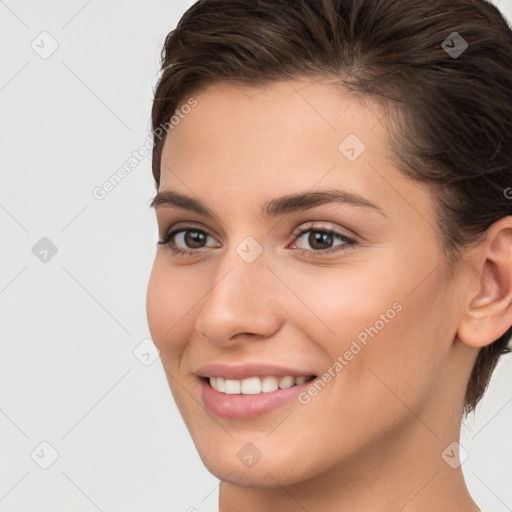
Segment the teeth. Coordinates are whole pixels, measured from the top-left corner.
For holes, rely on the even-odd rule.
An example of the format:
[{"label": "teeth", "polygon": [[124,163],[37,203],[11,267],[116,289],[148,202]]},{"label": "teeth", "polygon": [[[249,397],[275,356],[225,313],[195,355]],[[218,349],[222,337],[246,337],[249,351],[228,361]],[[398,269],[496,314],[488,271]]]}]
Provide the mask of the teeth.
[{"label": "teeth", "polygon": [[271,392],[277,390],[279,387],[278,379],[276,377],[270,376],[266,376],[262,379],[262,383],[261,387],[262,392]]},{"label": "teeth", "polygon": [[261,381],[259,377],[251,377],[253,378],[248,378],[241,381],[241,394],[259,394],[262,390],[262,385]]},{"label": "teeth", "polygon": [[210,377],[209,380],[211,387],[220,392],[228,394],[254,394],[265,393],[287,388],[297,385],[304,384],[309,378],[305,376],[294,377],[292,376],[287,376],[279,378],[272,376],[266,376],[262,378],[258,377],[252,377],[241,380],[231,379],[225,379],[221,377]]},{"label": "teeth", "polygon": [[223,378],[219,378],[213,377],[209,379],[211,384],[213,380],[212,388],[213,386],[215,390],[216,388],[218,391],[225,392],[225,381]]},{"label": "teeth", "polygon": [[291,376],[284,376],[286,377],[282,377],[279,381],[279,388],[284,389],[284,388],[288,388],[294,385],[295,383],[295,378]]},{"label": "teeth", "polygon": [[225,387],[224,392],[227,394],[240,394],[241,390],[241,381],[239,380],[225,379]]}]

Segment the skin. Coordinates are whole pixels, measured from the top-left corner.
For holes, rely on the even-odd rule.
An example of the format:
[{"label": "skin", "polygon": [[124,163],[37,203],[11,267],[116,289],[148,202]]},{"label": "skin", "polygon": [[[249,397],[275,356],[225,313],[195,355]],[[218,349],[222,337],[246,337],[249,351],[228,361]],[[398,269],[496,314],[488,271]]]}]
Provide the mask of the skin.
[{"label": "skin", "polygon": [[[322,81],[305,79],[277,83],[259,88],[215,83],[196,92],[197,106],[170,131],[163,150],[160,191],[171,189],[200,200],[217,215],[214,219],[169,205],[155,208],[160,236],[180,227],[208,233],[202,248],[185,244],[183,236],[173,237],[178,248],[197,251],[193,256],[173,255],[168,245],[158,246],[148,288],[147,313],[151,336],[159,349],[172,394],[206,468],[220,479],[220,512],[240,511],[420,511],[455,512],[479,510],[468,493],[460,466],[452,468],[441,455],[459,436],[465,387],[480,348],[498,338],[512,323],[512,217],[504,218],[490,227],[485,238],[473,246],[453,268],[448,265],[435,229],[433,198],[425,185],[409,180],[393,166],[382,108]],[[349,348],[353,340],[397,302],[403,307],[323,389],[305,405],[294,400],[255,419],[240,421],[217,418],[204,407],[195,368],[208,363],[270,362],[322,374]],[[284,195],[337,188],[356,193],[377,205],[381,210],[348,204],[330,203],[265,219],[259,211],[265,202]],[[299,239],[292,234],[311,225],[317,230],[333,229],[357,241],[351,248],[335,237],[323,250],[334,248],[340,251],[314,256],[309,231]],[[349,161],[337,146],[352,132],[367,146],[355,161]],[[235,250],[250,235],[262,246],[262,255],[248,264]],[[263,457],[248,469],[236,455],[247,442],[254,443]]]}]

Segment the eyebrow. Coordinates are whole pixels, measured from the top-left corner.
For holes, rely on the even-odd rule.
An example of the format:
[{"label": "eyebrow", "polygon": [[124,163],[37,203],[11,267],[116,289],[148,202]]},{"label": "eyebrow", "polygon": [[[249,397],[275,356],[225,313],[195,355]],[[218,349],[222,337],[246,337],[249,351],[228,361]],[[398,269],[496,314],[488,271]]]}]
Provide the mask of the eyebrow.
[{"label": "eyebrow", "polygon": [[[273,199],[265,203],[262,208],[261,215],[266,218],[275,217],[293,212],[305,210],[321,205],[329,203],[341,203],[373,209],[387,217],[381,208],[372,202],[357,194],[337,189],[321,191],[298,193]],[[151,208],[165,207],[180,208],[211,218],[215,218],[218,216],[200,200],[187,196],[181,194],[175,191],[169,189],[157,193],[150,204]]]}]

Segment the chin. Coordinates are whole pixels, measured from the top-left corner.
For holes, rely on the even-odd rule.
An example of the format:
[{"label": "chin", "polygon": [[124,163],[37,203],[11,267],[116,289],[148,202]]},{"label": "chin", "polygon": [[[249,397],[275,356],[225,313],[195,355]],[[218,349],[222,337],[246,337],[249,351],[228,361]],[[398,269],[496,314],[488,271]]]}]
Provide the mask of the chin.
[{"label": "chin", "polygon": [[[195,446],[204,465],[208,471],[220,480],[224,480],[234,485],[245,487],[276,488],[281,486],[294,485],[314,476],[317,470],[321,472],[321,468],[317,468],[313,460],[309,461],[304,459],[304,454],[293,448],[293,442],[285,446],[282,442],[271,444],[269,439],[265,441],[268,432],[261,435],[261,442],[257,441],[257,436],[237,436],[223,442],[216,442],[215,436],[205,436],[205,430],[200,433],[201,439],[194,439]],[[254,444],[247,439],[254,439]],[[299,438],[297,442],[301,444]]]},{"label": "chin", "polygon": [[300,483],[304,478],[299,475],[294,473],[289,472],[294,463],[289,461],[275,461],[271,462],[261,460],[252,467],[245,467],[237,459],[225,460],[209,460],[202,458],[203,463],[210,473],[222,481],[226,481],[233,485],[251,488],[275,488],[283,486],[288,486]]}]

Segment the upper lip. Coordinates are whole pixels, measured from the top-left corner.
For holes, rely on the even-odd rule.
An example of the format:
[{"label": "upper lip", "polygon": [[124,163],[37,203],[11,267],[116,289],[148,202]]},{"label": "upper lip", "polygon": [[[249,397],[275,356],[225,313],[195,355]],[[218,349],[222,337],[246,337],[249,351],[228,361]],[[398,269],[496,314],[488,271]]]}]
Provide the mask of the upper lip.
[{"label": "upper lip", "polygon": [[251,377],[260,376],[274,376],[278,377],[291,376],[297,377],[302,376],[310,376],[316,374],[308,370],[300,370],[262,363],[249,363],[238,365],[231,365],[220,363],[207,364],[196,369],[195,373],[202,377],[219,377],[240,380]]}]

